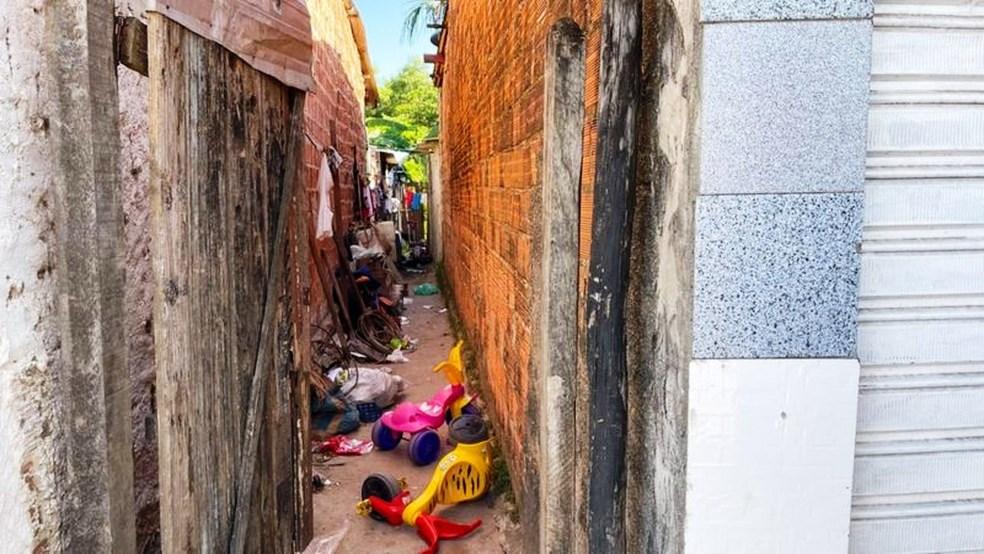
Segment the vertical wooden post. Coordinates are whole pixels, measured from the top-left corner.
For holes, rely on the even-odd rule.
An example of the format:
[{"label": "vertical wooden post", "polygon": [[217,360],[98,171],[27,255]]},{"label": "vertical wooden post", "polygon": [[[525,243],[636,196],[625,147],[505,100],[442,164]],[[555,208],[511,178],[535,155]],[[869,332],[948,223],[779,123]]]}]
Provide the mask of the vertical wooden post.
[{"label": "vertical wooden post", "polygon": [[567,19],[555,23],[548,36],[544,79],[545,97],[542,207],[538,278],[540,286],[538,333],[534,339],[535,363],[539,372],[540,437],[539,446],[541,470],[539,476],[540,552],[569,553],[573,536],[574,493],[576,479],[574,473],[575,458],[574,443],[569,438],[575,434],[575,404],[577,369],[577,342],[579,223],[584,111],[585,50],[583,33],[574,21]]},{"label": "vertical wooden post", "polygon": [[635,124],[640,93],[641,43],[641,0],[606,0],[604,7],[599,100],[597,165],[594,194],[595,202],[586,305],[586,361],[589,382],[590,430],[589,482],[587,504],[589,551],[617,554],[625,551],[625,449],[627,432],[625,302],[628,285],[629,229],[633,207],[630,193],[635,167]]},{"label": "vertical wooden post", "polygon": [[312,460],[310,444],[310,372],[313,366],[311,347],[311,296],[312,278],[310,269],[312,262],[309,244],[309,225],[311,214],[306,186],[299,185],[294,189],[293,216],[294,227],[290,239],[292,261],[290,265],[292,272],[290,293],[293,299],[292,325],[293,325],[295,365],[293,393],[294,467],[297,477],[295,484],[295,551],[301,551],[313,537],[312,470]]},{"label": "vertical wooden post", "polygon": [[[48,337],[58,379],[51,384],[57,422],[45,431],[57,444],[57,484],[50,502],[57,505],[57,521],[38,505],[32,507],[32,518],[57,527],[57,544],[67,552],[127,553],[135,549],[135,529],[129,386],[123,318],[124,305],[123,225],[119,167],[118,92],[113,51],[115,6],[108,0],[53,0],[44,4],[45,41],[36,46],[45,54],[45,75],[35,75],[40,113],[50,116],[52,195],[53,218],[51,222],[56,239],[51,247],[58,297],[50,315],[56,319],[58,336]],[[21,470],[32,494],[40,494],[27,474],[33,462],[25,461]],[[59,546],[37,542],[36,552]],[[20,170],[26,175],[30,165]],[[47,119],[40,128],[48,129]]]}]

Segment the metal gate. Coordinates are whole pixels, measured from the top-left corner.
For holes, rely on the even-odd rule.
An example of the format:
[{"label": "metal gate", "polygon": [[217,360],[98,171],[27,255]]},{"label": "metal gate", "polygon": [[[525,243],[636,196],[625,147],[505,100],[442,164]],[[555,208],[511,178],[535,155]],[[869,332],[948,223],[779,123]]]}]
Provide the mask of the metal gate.
[{"label": "metal gate", "polygon": [[851,553],[983,551],[984,547],[984,3],[977,0],[876,1],[872,68],[865,220],[860,291],[859,354],[862,364],[851,534]]}]

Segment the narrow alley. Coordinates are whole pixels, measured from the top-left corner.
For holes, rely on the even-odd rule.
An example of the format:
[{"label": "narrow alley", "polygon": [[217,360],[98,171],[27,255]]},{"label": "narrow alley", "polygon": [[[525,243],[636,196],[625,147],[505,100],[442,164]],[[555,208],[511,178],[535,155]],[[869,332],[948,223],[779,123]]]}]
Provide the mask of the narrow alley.
[{"label": "narrow alley", "polygon": [[984,0],[3,0],[0,11],[0,554],[984,554]]},{"label": "narrow alley", "polygon": [[[434,472],[434,466],[416,466],[409,461],[407,454],[408,442],[404,441],[395,451],[384,452],[377,449],[365,456],[335,457],[313,462],[314,472],[325,479],[325,489],[315,492],[313,500],[315,541],[341,534],[337,554],[361,554],[367,552],[415,552],[421,541],[411,527],[392,528],[381,522],[356,514],[353,500],[360,497],[363,480],[372,473],[382,473],[407,481],[412,498],[418,496],[430,481]],[[417,344],[416,350],[407,354],[408,362],[385,366],[402,378],[406,386],[402,401],[418,403],[428,400],[446,384],[443,374],[433,372],[434,367],[446,358],[456,340],[449,323],[449,316],[443,296],[412,296],[405,315],[409,320],[403,329]],[[482,552],[491,554],[521,551],[516,543],[516,525],[512,520],[515,509],[504,497],[492,495],[480,501],[451,507],[442,511],[442,516],[461,523],[482,519],[482,526],[465,541],[445,543],[440,551],[448,553]],[[372,425],[363,425],[350,437],[367,442],[372,442]],[[434,283],[435,275],[431,272],[416,276],[408,283],[411,290],[423,283]],[[447,452],[447,426],[439,430]]]}]

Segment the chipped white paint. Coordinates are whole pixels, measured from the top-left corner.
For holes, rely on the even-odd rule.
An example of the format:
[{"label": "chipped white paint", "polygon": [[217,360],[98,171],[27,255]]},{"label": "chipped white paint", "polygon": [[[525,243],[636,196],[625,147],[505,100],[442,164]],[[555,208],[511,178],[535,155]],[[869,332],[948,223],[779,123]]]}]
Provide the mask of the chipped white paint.
[{"label": "chipped white paint", "polygon": [[[0,534],[3,552],[31,552],[36,538],[49,540],[48,551],[58,551],[54,530],[57,522],[49,504],[39,503],[40,497],[51,494],[52,439],[46,437],[42,429],[53,408],[45,403],[46,388],[51,386],[45,340],[51,321],[49,317],[54,301],[54,277],[49,271],[48,252],[44,241],[51,239],[47,206],[51,199],[46,197],[52,178],[52,167],[48,136],[48,120],[42,80],[44,64],[37,45],[43,43],[44,20],[41,1],[11,0],[0,4],[0,27],[5,36],[0,42],[0,138],[0,492]],[[32,518],[31,509],[40,510]]]},{"label": "chipped white paint", "polygon": [[859,356],[862,362],[851,538],[851,553],[984,552],[984,176],[984,5],[973,0],[933,1],[876,1],[864,232],[859,303]]},{"label": "chipped white paint", "polygon": [[790,359],[782,360],[699,360],[690,364],[686,531],[686,554],[822,554],[843,553],[847,551],[859,363],[853,360],[825,359]]}]

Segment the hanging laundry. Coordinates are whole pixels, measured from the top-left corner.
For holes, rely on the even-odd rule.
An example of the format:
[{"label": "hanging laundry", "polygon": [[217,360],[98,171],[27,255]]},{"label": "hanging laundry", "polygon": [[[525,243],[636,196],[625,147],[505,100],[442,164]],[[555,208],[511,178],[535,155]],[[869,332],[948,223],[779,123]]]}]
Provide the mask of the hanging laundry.
[{"label": "hanging laundry", "polygon": [[418,192],[413,195],[411,210],[413,211],[420,211],[421,209],[422,194]]},{"label": "hanging laundry", "polygon": [[326,240],[333,237],[333,222],[334,216],[331,204],[331,194],[334,184],[330,166],[329,155],[326,153],[322,155],[322,161],[319,173],[318,185],[319,199],[319,204],[316,231],[316,240]]}]

